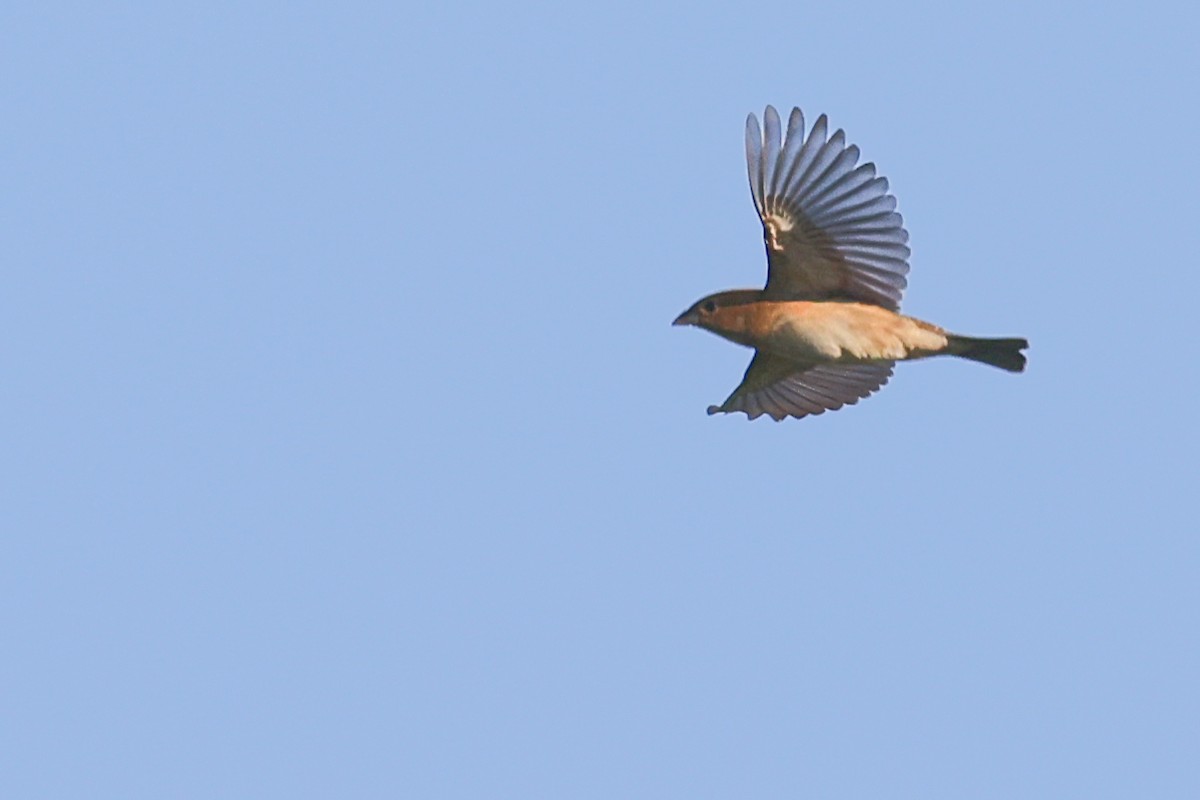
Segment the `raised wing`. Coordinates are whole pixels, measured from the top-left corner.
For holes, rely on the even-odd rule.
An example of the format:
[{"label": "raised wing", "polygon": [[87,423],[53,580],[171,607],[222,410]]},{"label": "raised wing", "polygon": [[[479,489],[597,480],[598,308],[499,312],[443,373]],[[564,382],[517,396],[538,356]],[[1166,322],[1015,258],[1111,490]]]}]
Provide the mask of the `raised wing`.
[{"label": "raised wing", "polygon": [[778,421],[790,416],[798,418],[839,409],[848,404],[853,404],[882,387],[892,375],[894,361],[849,365],[826,364],[798,372],[791,362],[757,351],[750,364],[742,382],[721,406],[710,406],[707,413],[745,412],[750,420],[766,414]]},{"label": "raised wing", "polygon": [[763,131],[753,113],[746,120],[746,151],[751,192],[762,223],[769,264],[765,293],[769,299],[848,299],[898,310],[908,271],[908,236],[885,178],[876,176],[873,163],[856,166],[860,152],[855,145],[846,146],[844,132],[840,129],[827,139],[828,121],[822,114],[805,137],[803,113],[794,107],[781,145],[780,119],[774,107],[765,108]]}]

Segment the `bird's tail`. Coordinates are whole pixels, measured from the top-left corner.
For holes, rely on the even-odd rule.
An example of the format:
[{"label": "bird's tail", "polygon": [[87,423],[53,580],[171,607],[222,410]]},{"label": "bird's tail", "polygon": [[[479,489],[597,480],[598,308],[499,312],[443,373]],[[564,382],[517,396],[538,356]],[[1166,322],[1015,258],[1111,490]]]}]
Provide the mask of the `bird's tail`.
[{"label": "bird's tail", "polygon": [[1022,372],[1026,364],[1026,356],[1020,351],[1029,347],[1028,340],[1021,338],[979,338],[954,335],[950,335],[946,353],[987,364],[1012,372]]}]

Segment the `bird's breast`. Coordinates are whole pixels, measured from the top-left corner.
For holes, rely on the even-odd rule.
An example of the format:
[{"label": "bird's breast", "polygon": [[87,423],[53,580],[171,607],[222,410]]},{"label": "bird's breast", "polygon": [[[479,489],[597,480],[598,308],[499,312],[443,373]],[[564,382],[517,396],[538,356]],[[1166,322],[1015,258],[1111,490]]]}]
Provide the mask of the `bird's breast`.
[{"label": "bird's breast", "polygon": [[780,356],[802,362],[818,362],[835,360],[839,357],[848,333],[847,322],[843,315],[832,313],[826,307],[832,303],[798,302],[775,303],[766,316],[770,324],[763,327],[760,336],[760,347]]}]

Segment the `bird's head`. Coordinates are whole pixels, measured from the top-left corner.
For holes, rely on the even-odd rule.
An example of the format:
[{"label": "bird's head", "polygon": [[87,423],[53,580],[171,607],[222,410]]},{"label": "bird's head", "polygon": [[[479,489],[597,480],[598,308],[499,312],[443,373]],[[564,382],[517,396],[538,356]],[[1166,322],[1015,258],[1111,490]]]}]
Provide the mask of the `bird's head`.
[{"label": "bird's head", "polygon": [[762,290],[745,289],[724,291],[706,296],[695,303],[673,321],[672,325],[695,326],[713,332],[725,338],[742,343],[740,334],[744,333],[741,308],[762,298]]}]

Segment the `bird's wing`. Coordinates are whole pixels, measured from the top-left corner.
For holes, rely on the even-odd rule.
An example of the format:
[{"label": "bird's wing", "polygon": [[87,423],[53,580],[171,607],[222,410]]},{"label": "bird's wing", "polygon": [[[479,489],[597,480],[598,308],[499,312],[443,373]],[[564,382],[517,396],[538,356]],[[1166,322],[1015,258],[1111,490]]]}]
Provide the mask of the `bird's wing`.
[{"label": "bird's wing", "polygon": [[721,406],[709,406],[708,414],[744,411],[750,419],[766,414],[778,421],[790,416],[799,418],[852,404],[881,388],[891,376],[894,362],[889,361],[849,365],[827,364],[800,371],[790,362],[758,351],[750,363],[742,382]]},{"label": "bird's wing", "polygon": [[769,264],[765,293],[769,299],[850,299],[898,310],[908,271],[908,236],[885,178],[877,176],[872,162],[856,166],[860,153],[855,145],[846,146],[844,131],[839,129],[827,140],[828,120],[822,114],[805,137],[803,113],[793,108],[782,144],[780,119],[774,107],[766,107],[762,132],[753,113],[746,119],[746,151],[751,192],[762,223]]}]

